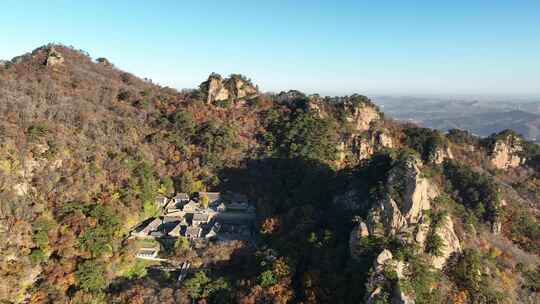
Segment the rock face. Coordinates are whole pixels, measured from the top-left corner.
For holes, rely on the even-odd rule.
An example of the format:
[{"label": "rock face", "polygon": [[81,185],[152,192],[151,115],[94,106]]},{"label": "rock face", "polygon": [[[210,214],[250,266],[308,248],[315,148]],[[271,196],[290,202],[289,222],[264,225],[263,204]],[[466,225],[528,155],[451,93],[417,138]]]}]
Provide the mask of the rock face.
[{"label": "rock face", "polygon": [[[428,179],[422,176],[421,171],[422,163],[417,157],[411,156],[397,162],[388,173],[386,194],[373,203],[366,220],[355,218],[355,225],[351,233],[349,241],[351,258],[355,259],[359,258],[362,250],[363,239],[372,236],[385,238],[396,237],[403,246],[413,248],[419,254],[424,254],[429,260],[434,268],[442,269],[451,255],[457,252],[462,252],[460,242],[454,230],[452,218],[444,213],[434,214],[432,208],[432,200],[438,196],[439,192],[436,186]],[[369,292],[365,300],[367,304],[386,299],[391,303],[415,303],[414,295],[407,294],[402,286],[411,280],[407,270],[408,264],[401,260],[394,258],[390,250],[384,249],[377,257],[374,263],[373,271],[368,281],[368,288]],[[436,254],[429,253],[427,243],[434,234],[442,240],[442,244]]]},{"label": "rock face", "polygon": [[230,93],[227,88],[224,87],[222,79],[219,74],[211,74],[207,81],[207,103],[210,104],[215,101],[226,100],[229,98]]},{"label": "rock face", "polygon": [[438,189],[425,178],[421,177],[421,173],[419,167],[421,163],[416,157],[411,158],[398,164],[390,171],[387,183],[389,187],[387,195],[376,203],[370,213],[368,224],[371,233],[381,235],[392,235],[405,229],[410,225],[418,223],[418,221],[423,212],[430,209],[431,202],[438,194]]},{"label": "rock face", "polygon": [[354,154],[357,155],[359,160],[366,159],[368,158],[376,152],[384,148],[390,148],[394,147],[393,140],[389,135],[384,132],[380,131],[373,131],[369,130],[365,132],[363,136],[357,136],[352,138],[351,148]]},{"label": "rock face", "polygon": [[429,161],[435,164],[441,164],[447,159],[452,159],[454,158],[452,153],[449,147],[438,147],[429,157]]},{"label": "rock face", "polygon": [[517,167],[523,164],[525,160],[520,156],[520,155],[523,150],[522,141],[519,137],[513,135],[509,135],[505,138],[496,140],[490,152],[490,162],[495,168],[504,170]]},{"label": "rock face", "polygon": [[[384,129],[377,127],[376,122],[382,121],[382,115],[374,104],[373,104],[366,98],[353,95],[350,100],[338,100],[324,101],[318,94],[306,96],[297,91],[281,92],[278,97],[278,101],[282,103],[286,103],[295,107],[303,107],[305,110],[315,114],[320,118],[324,118],[337,114],[337,120],[343,119],[347,122],[350,128],[343,135],[337,149],[338,154],[336,158],[336,163],[337,167],[341,167],[346,164],[355,163],[360,160],[369,158],[373,154],[383,148],[391,148],[395,146],[392,137]],[[366,99],[362,101],[358,99],[364,98]]]},{"label": "rock face", "polygon": [[64,63],[64,59],[60,52],[58,52],[52,45],[48,50],[46,61],[46,63],[45,61],[46,66],[55,66]]},{"label": "rock face", "polygon": [[355,105],[349,104],[345,105],[348,113],[346,116],[346,120],[352,125],[355,131],[365,131],[369,129],[371,122],[381,119],[381,115],[379,111],[373,106],[369,104],[363,103]]},{"label": "rock face", "polygon": [[366,102],[358,102],[356,103],[347,103],[344,105],[345,111],[345,119],[350,125],[353,131],[350,137],[346,139],[347,145],[352,153],[358,160],[367,159],[376,152],[384,148],[391,148],[395,146],[391,136],[386,131],[382,130],[375,125],[382,120],[382,115],[379,111],[373,104]]},{"label": "rock face", "polygon": [[461,252],[461,246],[458,238],[454,230],[453,226],[453,222],[450,216],[446,216],[440,226],[435,229],[435,233],[443,240],[444,245],[440,249],[441,251],[439,256],[432,256],[432,265],[438,269],[442,269],[446,263],[448,259],[452,254],[457,252]]},{"label": "rock face", "polygon": [[444,242],[440,249],[440,255],[432,256],[432,266],[441,269],[452,254],[461,251],[460,243],[454,231],[453,222],[450,216],[445,216],[437,226],[433,227],[430,217],[432,210],[431,201],[439,195],[437,187],[428,179],[422,176],[420,169],[422,165],[419,159],[411,156],[404,160],[398,162],[388,173],[387,188],[385,195],[373,203],[366,219],[358,219],[355,227],[351,233],[350,240],[351,257],[357,258],[362,238],[371,235],[381,237],[397,236],[406,244],[416,244],[420,248],[425,248],[425,243],[430,233],[436,233]]},{"label": "rock face", "polygon": [[209,77],[207,81],[201,84],[201,89],[205,92],[207,97],[206,100],[207,104],[211,104],[216,101],[222,101],[229,100],[237,102],[242,99],[255,97],[259,95],[258,89],[251,84],[247,79],[239,75],[232,75],[228,78],[223,79],[219,74],[212,73]]}]

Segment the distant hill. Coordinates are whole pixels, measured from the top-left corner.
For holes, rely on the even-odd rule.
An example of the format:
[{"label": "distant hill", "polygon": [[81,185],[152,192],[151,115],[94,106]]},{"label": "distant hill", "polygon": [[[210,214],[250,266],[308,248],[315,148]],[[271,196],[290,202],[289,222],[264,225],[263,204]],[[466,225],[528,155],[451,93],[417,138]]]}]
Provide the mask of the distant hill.
[{"label": "distant hill", "polygon": [[426,127],[433,128],[445,131],[454,128],[467,130],[479,136],[487,136],[508,129],[513,129],[527,139],[538,142],[540,141],[540,101],[488,101],[409,97],[375,97],[374,102],[379,105],[387,115],[399,120],[414,122]]},{"label": "distant hill", "polygon": [[485,137],[506,129],[511,129],[522,135],[526,138],[533,141],[540,142],[540,115],[516,110],[514,111],[502,112],[482,113],[459,117],[451,118],[428,119],[421,121],[422,126],[443,130],[447,130],[456,128],[461,129],[468,130],[477,135]]}]

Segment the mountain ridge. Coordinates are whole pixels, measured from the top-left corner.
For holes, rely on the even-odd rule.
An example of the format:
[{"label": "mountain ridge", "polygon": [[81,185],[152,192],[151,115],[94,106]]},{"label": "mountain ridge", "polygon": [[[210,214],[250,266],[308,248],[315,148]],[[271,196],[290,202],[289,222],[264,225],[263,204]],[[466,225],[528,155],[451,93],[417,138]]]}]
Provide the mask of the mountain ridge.
[{"label": "mountain ridge", "polygon": [[[0,299],[9,303],[188,303],[192,301],[254,303],[352,303],[364,302],[443,303],[445,298],[464,303],[535,302],[538,297],[540,181],[540,148],[510,130],[481,139],[459,129],[446,133],[388,119],[367,96],[324,97],[292,91],[277,94],[261,93],[247,78],[237,75],[224,79],[214,74],[197,89],[180,91],[160,86],[119,70],[105,58],[91,59],[86,53],[52,43],[0,66],[0,130],[1,248],[0,275],[7,283],[0,287]],[[125,238],[136,222],[155,216],[154,200],[159,195],[172,197],[175,192],[197,193],[201,190],[242,193],[257,206],[256,243],[210,243],[184,250],[167,248],[168,259],[188,261],[206,271],[204,275],[193,272],[185,282],[177,282],[168,271],[147,265],[135,258],[136,243]]]}]

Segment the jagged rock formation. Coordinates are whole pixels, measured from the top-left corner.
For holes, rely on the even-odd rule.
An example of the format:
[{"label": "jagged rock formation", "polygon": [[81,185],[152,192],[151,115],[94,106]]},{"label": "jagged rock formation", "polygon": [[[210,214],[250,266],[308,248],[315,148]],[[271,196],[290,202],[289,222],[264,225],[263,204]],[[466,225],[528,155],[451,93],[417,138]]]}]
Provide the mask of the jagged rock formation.
[{"label": "jagged rock formation", "polygon": [[382,115],[379,111],[376,106],[368,102],[353,103],[349,102],[344,104],[345,112],[345,119],[352,128],[353,133],[349,135],[349,138],[345,138],[346,145],[357,160],[367,159],[376,152],[386,148],[393,148],[395,145],[393,138],[384,129],[377,126],[378,122],[382,121]]},{"label": "jagged rock formation", "polygon": [[376,152],[384,148],[390,148],[394,147],[394,143],[392,137],[386,133],[382,131],[376,130],[378,131],[367,130],[363,135],[359,136],[354,136],[351,140],[352,143],[350,145],[352,152],[357,156],[359,160],[366,159],[368,158]]},{"label": "jagged rock formation", "polygon": [[437,164],[441,164],[447,159],[453,159],[454,157],[450,148],[448,147],[439,147],[433,151],[429,156],[429,161],[432,163]]},{"label": "jagged rock formation", "polygon": [[209,76],[207,81],[203,82],[200,87],[206,95],[206,100],[207,104],[211,104],[216,101],[222,101],[229,100],[237,102],[242,99],[248,99],[256,97],[259,93],[257,88],[251,84],[252,83],[243,76],[234,74],[227,78],[223,79],[219,74],[213,73]]},{"label": "jagged rock formation", "polygon": [[369,129],[372,122],[381,119],[381,115],[379,111],[372,105],[367,103],[353,103],[349,102],[345,103],[346,117],[345,116],[346,121],[350,123],[355,131],[365,131]]},{"label": "jagged rock formation", "polygon": [[[371,233],[376,234],[394,234],[406,228],[411,224],[416,224],[424,211],[430,209],[431,200],[435,198],[438,194],[438,190],[425,178],[421,177],[420,167],[421,163],[419,159],[413,157],[396,165],[389,173],[388,181],[389,191],[380,201],[376,203],[370,214],[368,221]],[[380,227],[379,223],[383,223],[383,227]]]},{"label": "jagged rock formation", "polygon": [[431,206],[431,201],[438,196],[439,192],[434,184],[420,174],[421,161],[415,157],[411,157],[406,160],[399,162],[390,170],[387,182],[387,193],[380,199],[374,203],[365,221],[359,220],[351,233],[350,242],[351,253],[353,257],[357,256],[359,240],[363,237],[370,235],[382,237],[395,236],[402,238],[404,242],[417,244],[420,248],[424,248],[427,237],[430,232],[438,235],[443,241],[439,256],[433,257],[432,265],[436,268],[442,268],[450,255],[461,250],[459,240],[454,231],[451,216],[445,216],[437,226],[432,228],[432,222],[430,218]]},{"label": "jagged rock formation", "polygon": [[522,139],[514,135],[510,134],[502,138],[497,138],[491,146],[491,150],[489,151],[490,157],[489,159],[491,164],[498,169],[506,169],[518,167],[523,164],[525,160],[519,155],[523,152]]},{"label": "jagged rock formation", "polygon": [[[422,176],[421,170],[422,164],[420,160],[413,155],[397,162],[389,171],[387,181],[387,188],[381,198],[374,202],[365,220],[358,218],[349,238],[350,254],[355,259],[360,259],[362,251],[362,239],[372,236],[383,238],[396,237],[404,246],[412,248],[419,253],[426,251],[429,263],[436,269],[442,269],[451,255],[461,251],[460,242],[454,230],[452,218],[447,215],[436,216],[432,208],[432,202],[439,194],[437,187],[428,179]],[[407,281],[407,263],[401,260],[393,258],[392,253],[385,248],[376,259],[372,275],[368,280],[368,287],[369,293],[365,303],[374,303],[383,298],[389,297],[391,303],[414,303],[414,295],[407,294],[402,287],[402,281]],[[430,240],[435,235],[443,242],[434,255],[427,251]]]},{"label": "jagged rock formation", "polygon": [[62,64],[64,61],[64,59],[60,52],[55,49],[54,46],[50,46],[52,47],[49,47],[45,64],[47,65],[45,66],[54,66]]},{"label": "jagged rock formation", "polygon": [[376,123],[382,121],[382,116],[378,109],[373,104],[366,102],[355,103],[347,102],[344,105],[345,119],[352,128],[352,133],[343,139],[344,145],[352,154],[354,158],[358,160],[367,159],[376,152],[384,148],[391,148],[395,146],[394,141],[390,135],[383,129],[376,126]]}]

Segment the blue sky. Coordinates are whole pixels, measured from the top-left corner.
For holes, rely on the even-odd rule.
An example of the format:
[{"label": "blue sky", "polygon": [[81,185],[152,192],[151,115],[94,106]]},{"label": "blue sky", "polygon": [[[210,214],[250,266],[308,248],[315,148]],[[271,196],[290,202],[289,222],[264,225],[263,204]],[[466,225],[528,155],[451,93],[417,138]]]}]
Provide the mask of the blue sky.
[{"label": "blue sky", "polygon": [[164,85],[179,88],[196,87],[210,72],[246,74],[265,91],[296,89],[330,95],[352,93],[402,95],[485,95],[540,96],[540,0],[444,1],[315,1],[269,1],[136,1],[15,1],[2,1],[3,8],[0,12],[0,58],[9,59],[49,42],[59,42],[85,50],[95,58],[104,56],[121,68]]}]

